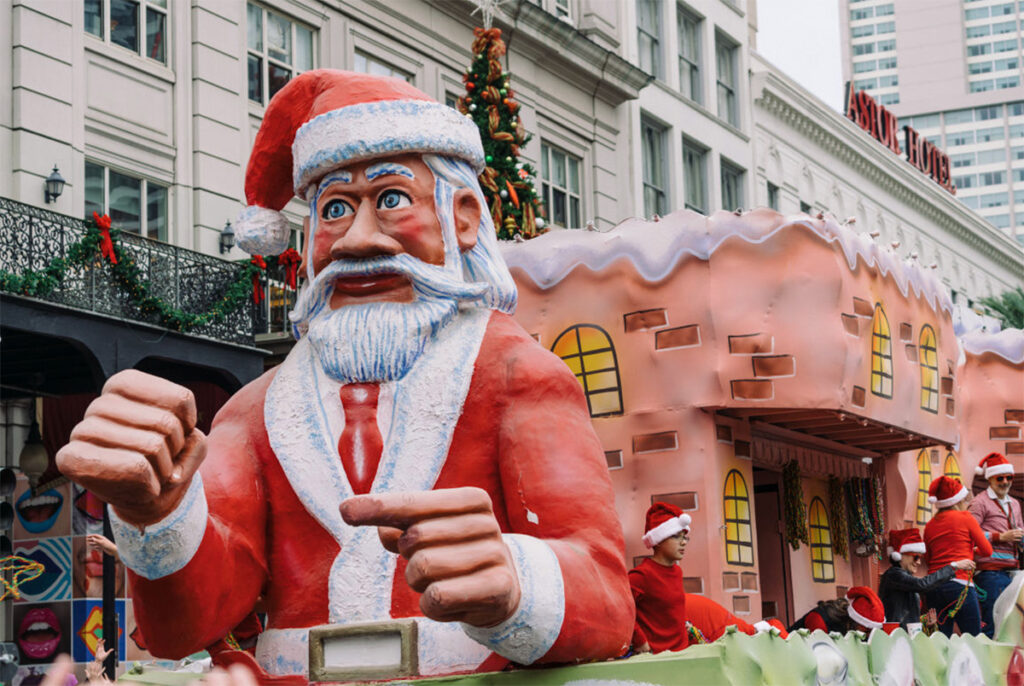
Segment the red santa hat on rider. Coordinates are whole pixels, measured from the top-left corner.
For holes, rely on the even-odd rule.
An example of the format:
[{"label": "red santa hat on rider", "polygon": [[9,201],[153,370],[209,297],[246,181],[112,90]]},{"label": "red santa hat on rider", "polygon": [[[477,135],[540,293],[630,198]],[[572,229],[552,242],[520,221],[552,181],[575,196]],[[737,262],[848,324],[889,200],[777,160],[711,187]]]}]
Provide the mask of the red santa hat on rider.
[{"label": "red santa hat on rider", "polygon": [[885,621],[885,615],[883,603],[872,589],[864,586],[850,588],[845,598],[849,601],[848,612],[849,617],[858,624],[869,629],[881,629]]},{"label": "red santa hat on rider", "polygon": [[246,172],[245,191],[247,204],[234,226],[237,244],[251,254],[277,254],[286,249],[291,228],[280,211],[294,195],[304,196],[311,183],[329,170],[363,160],[405,153],[436,153],[469,161],[478,174],[485,168],[484,153],[478,129],[472,120],[437,102],[402,79],[320,68],[305,72],[288,82],[269,102],[256,138]]},{"label": "red santa hat on rider", "polygon": [[652,549],[664,540],[681,532],[690,530],[691,519],[690,515],[686,514],[677,506],[662,502],[654,502],[647,511],[645,533],[642,539],[645,546]]},{"label": "red santa hat on rider", "polygon": [[968,490],[961,483],[958,479],[943,475],[933,480],[929,488],[929,501],[936,504],[940,508],[947,508],[952,506],[959,502],[968,496]]},{"label": "red santa hat on rider", "polygon": [[903,554],[912,553],[925,554],[926,547],[919,530],[916,528],[911,528],[900,530],[890,530],[889,535],[889,545],[888,550],[890,558],[895,562],[899,562]]},{"label": "red santa hat on rider", "polygon": [[978,475],[983,475],[986,480],[998,475],[1006,474],[1013,475],[1014,471],[1012,464],[1008,461],[1006,457],[997,452],[992,452],[985,456],[980,462],[975,471]]}]

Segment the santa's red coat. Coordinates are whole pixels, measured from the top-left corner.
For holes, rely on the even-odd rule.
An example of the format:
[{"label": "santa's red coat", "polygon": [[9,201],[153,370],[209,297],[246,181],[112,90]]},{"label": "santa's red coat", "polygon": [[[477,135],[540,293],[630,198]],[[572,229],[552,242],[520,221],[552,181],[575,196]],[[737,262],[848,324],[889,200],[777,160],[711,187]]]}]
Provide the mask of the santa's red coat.
[{"label": "santa's red coat", "polygon": [[[536,344],[508,315],[493,313],[485,329],[463,408],[434,488],[477,486],[490,493],[501,530],[543,539],[556,555],[564,585],[564,619],[555,642],[539,662],[561,662],[606,658],[621,654],[628,645],[633,624],[633,606],[623,560],[623,542],[602,448],[593,430],[580,385],[563,362]],[[208,439],[208,453],[201,471],[210,518],[197,551],[182,569],[152,581],[129,571],[136,618],[154,655],[171,658],[184,657],[216,641],[247,616],[262,595],[270,629],[308,627],[328,623],[328,579],[340,545],[305,508],[271,448],[264,422],[264,399],[274,376],[274,369],[239,391],[218,414]],[[399,560],[390,592],[392,617],[420,616],[419,596],[404,583],[404,560]],[[486,667],[501,667],[493,654]]]}]

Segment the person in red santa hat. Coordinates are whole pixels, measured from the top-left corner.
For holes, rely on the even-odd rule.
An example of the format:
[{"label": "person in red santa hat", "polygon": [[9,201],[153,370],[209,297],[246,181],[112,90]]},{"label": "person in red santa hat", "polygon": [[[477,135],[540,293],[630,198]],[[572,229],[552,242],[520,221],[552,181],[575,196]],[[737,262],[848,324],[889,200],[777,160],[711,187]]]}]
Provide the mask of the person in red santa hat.
[{"label": "person in red santa hat", "polygon": [[[969,493],[959,480],[944,475],[933,480],[929,488],[929,500],[939,509],[925,527],[924,540],[928,552],[929,575],[958,560],[975,559],[975,548],[984,556],[991,556],[994,550],[975,519],[967,511]],[[972,572],[966,569],[958,569],[953,578],[927,592],[926,599],[930,607],[936,611],[939,629],[947,636],[952,636],[954,620],[962,633],[977,634],[981,631],[981,620],[977,594],[971,579]]]},{"label": "person in red santa hat", "polygon": [[869,634],[873,630],[882,628],[886,621],[886,617],[883,603],[876,593],[870,587],[858,586],[849,589],[845,597],[848,602],[848,615],[854,624],[853,628]]},{"label": "person in red santa hat", "polygon": [[62,472],[109,503],[117,546],[128,569],[138,622],[154,656],[184,657],[218,640],[247,615],[262,593],[269,621],[255,649],[263,680],[308,680],[309,629],[318,625],[417,618],[420,674],[440,674],[605,658],[621,654],[629,644],[633,612],[612,488],[580,385],[564,362],[538,345],[510,316],[516,304],[515,285],[502,258],[476,175],[486,166],[479,131],[471,121],[399,79],[315,69],[291,80],[269,103],[245,174],[248,205],[234,228],[239,245],[255,254],[277,254],[286,247],[291,227],[279,211],[296,195],[308,204],[302,265],[306,279],[291,317],[299,340],[282,364],[239,391],[221,410],[208,437],[196,429],[196,405],[187,388],[132,370],[113,376],[57,458]]},{"label": "person in red santa hat", "polygon": [[[873,590],[867,587],[855,587],[850,589],[844,598],[818,602],[814,608],[801,617],[788,628],[789,633],[803,628],[811,631],[818,630],[828,633],[845,633],[852,630],[859,630],[867,632],[876,628],[883,628],[885,614],[883,605]],[[857,606],[852,602],[857,599]]]},{"label": "person in red santa hat", "polygon": [[968,558],[954,561],[923,577],[916,576],[922,558],[926,552],[926,546],[917,528],[890,531],[888,552],[892,565],[882,576],[879,583],[879,595],[884,605],[885,615],[889,621],[897,623],[906,630],[915,633],[921,630],[921,609],[920,594],[928,592],[954,577],[958,570],[974,571],[975,562]]},{"label": "person in red santa hat", "polygon": [[645,532],[642,538],[644,545],[652,550],[652,554],[629,572],[629,582],[636,607],[636,619],[631,647],[637,652],[661,652],[666,650],[679,651],[688,646],[686,595],[683,585],[683,572],[678,563],[683,557],[689,536],[691,517],[675,505],[657,501],[647,510]]},{"label": "person in red santa hat", "polygon": [[968,509],[992,544],[993,552],[991,556],[977,559],[978,571],[974,577],[975,584],[985,593],[985,599],[980,602],[983,632],[992,639],[994,632],[993,608],[996,600],[1012,579],[1011,574],[1016,573],[1024,529],[1020,503],[1009,494],[1014,475],[1013,466],[1006,457],[996,451],[984,456],[976,469],[976,473],[983,476],[989,483],[988,488],[972,500]]}]

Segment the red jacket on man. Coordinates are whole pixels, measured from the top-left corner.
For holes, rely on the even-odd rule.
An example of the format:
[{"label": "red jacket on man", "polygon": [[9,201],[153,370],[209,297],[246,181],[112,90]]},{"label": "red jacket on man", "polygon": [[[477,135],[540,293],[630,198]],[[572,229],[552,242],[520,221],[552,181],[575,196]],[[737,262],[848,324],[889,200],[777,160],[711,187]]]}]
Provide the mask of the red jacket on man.
[{"label": "red jacket on man", "polygon": [[[445,328],[404,379],[381,391],[381,406],[394,402],[389,422],[383,425],[384,449],[371,492],[424,490],[477,485],[488,492],[515,562],[523,593],[518,613],[492,630],[419,620],[420,673],[436,674],[499,668],[512,662],[565,662],[613,657],[625,651],[633,624],[633,608],[623,562],[624,546],[602,448],[593,430],[579,383],[563,362],[536,344],[507,314],[470,309]],[[129,571],[137,621],[154,656],[180,658],[213,643],[241,621],[263,594],[269,624],[256,649],[259,662],[270,674],[305,674],[308,628],[320,624],[421,616],[419,597],[404,581],[405,560],[383,550],[374,527],[349,527],[342,520],[337,506],[352,493],[336,450],[343,419],[337,384],[325,377],[306,341],[301,340],[283,364],[242,389],[220,410],[208,439],[208,456],[177,510],[144,534],[120,521],[115,532]]]}]

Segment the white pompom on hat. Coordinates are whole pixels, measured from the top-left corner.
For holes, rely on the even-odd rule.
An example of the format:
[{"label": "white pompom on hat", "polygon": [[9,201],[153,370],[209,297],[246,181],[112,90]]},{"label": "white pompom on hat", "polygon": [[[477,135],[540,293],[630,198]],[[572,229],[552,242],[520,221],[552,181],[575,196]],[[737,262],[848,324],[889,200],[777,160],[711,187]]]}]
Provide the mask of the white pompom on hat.
[{"label": "white pompom on hat", "polygon": [[469,161],[478,173],[486,167],[479,130],[473,121],[435,100],[402,79],[329,69],[306,71],[288,82],[269,102],[246,169],[245,192],[247,205],[234,226],[237,245],[251,254],[279,254],[288,246],[289,224],[280,211],[294,195],[304,196],[308,186],[331,170],[365,160],[406,153],[436,153]]},{"label": "white pompom on hat", "polygon": [[985,456],[979,463],[975,470],[977,474],[983,475],[986,480],[998,475],[1007,474],[1013,475],[1014,471],[1013,466],[1005,456],[997,452],[992,452]]}]

